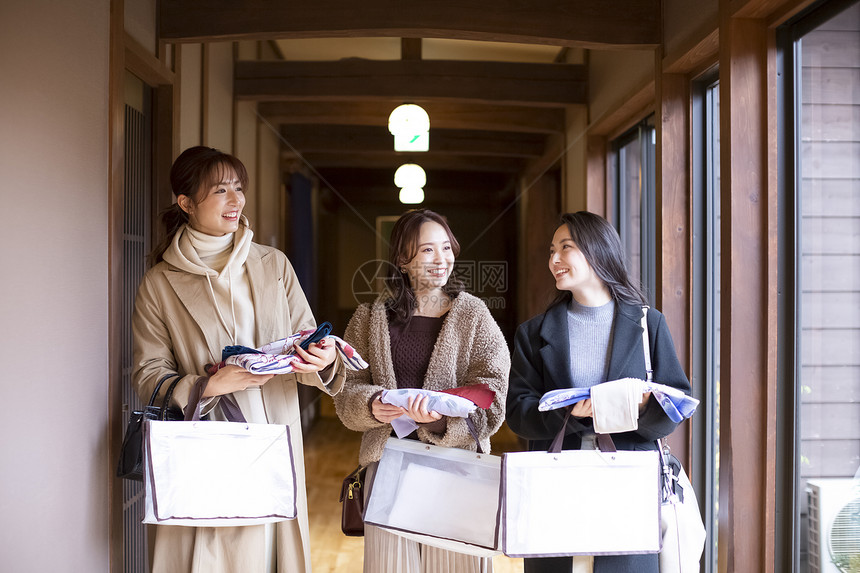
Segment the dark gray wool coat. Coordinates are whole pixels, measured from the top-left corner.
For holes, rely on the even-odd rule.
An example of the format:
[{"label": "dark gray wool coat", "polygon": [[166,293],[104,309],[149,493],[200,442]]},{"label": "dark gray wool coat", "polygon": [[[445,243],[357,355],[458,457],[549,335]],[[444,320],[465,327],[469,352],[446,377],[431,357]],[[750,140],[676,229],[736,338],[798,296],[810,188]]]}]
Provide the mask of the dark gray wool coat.
[{"label": "dark gray wool coat", "polygon": [[[530,450],[547,450],[563,423],[564,409],[539,413],[538,406],[541,396],[549,390],[572,387],[567,312],[567,305],[559,304],[519,326],[515,338],[506,409],[506,421],[515,433],[528,440]],[[607,381],[628,377],[645,379],[646,375],[641,326],[642,307],[617,301],[612,333]],[[677,358],[663,314],[650,308],[646,314],[654,381],[690,393],[691,386]],[[668,418],[653,396],[641,413],[638,430],[611,435],[618,450],[657,450],[657,440],[670,434],[677,425]],[[658,573],[658,555],[639,555],[597,556],[594,562],[594,573]],[[525,559],[525,573],[570,573],[571,558]],[[583,432],[592,431],[591,418],[577,419],[571,417],[565,429],[563,449],[580,449]],[[572,518],[559,520],[559,526],[577,527],[585,525]]]}]

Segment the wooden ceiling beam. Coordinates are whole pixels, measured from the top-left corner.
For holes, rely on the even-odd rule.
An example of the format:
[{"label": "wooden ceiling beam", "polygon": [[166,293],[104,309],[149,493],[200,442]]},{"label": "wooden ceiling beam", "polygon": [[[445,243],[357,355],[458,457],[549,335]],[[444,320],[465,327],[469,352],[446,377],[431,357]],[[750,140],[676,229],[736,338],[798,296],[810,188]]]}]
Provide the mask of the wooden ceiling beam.
[{"label": "wooden ceiling beam", "polygon": [[661,0],[555,0],[538,3],[523,2],[519,0],[414,0],[407,5],[395,0],[366,0],[358,6],[350,0],[321,0],[284,2],[280,0],[158,0],[159,38],[171,42],[198,42],[220,40],[257,40],[277,38],[366,37],[447,38],[470,40],[510,42],[589,48],[621,47],[637,49],[657,47],[662,40]]},{"label": "wooden ceiling beam", "polygon": [[333,62],[239,61],[234,65],[234,93],[238,99],[258,101],[327,100],[390,98],[409,100],[431,98],[439,100],[537,106],[558,106],[587,103],[587,66],[567,64],[544,64],[442,60],[378,61],[359,59],[347,59]]},{"label": "wooden ceiling beam", "polygon": [[419,163],[426,171],[438,169],[453,171],[480,171],[517,174],[526,166],[526,160],[522,158],[508,157],[468,156],[444,154],[379,152],[353,153],[325,153],[309,152],[298,155],[290,151],[282,151],[281,158],[283,162],[299,162],[307,164],[315,170],[323,170],[329,168],[356,168],[389,169],[393,177],[394,170],[402,164],[412,162]]},{"label": "wooden ceiling beam", "polygon": [[[420,105],[429,113],[432,130],[439,128],[550,134],[564,132],[565,116],[563,108],[539,108],[518,106],[411,100]],[[340,102],[299,101],[289,102],[259,102],[258,111],[266,120],[275,125],[288,124],[319,124],[387,126],[390,112],[404,101],[401,100],[371,100],[373,101]]]},{"label": "wooden ceiling beam", "polygon": [[422,38],[401,38],[401,59],[406,60],[422,60]]},{"label": "wooden ceiling beam", "polygon": [[[365,153],[392,152],[393,138],[385,127],[318,125],[291,125],[281,127],[280,134],[289,145],[302,154],[310,152],[339,154],[344,153],[361,154]],[[420,158],[428,155],[453,154],[464,156],[539,157],[544,153],[546,136],[536,134],[531,134],[461,130],[433,129],[430,134],[430,152],[417,154],[412,154]]]}]

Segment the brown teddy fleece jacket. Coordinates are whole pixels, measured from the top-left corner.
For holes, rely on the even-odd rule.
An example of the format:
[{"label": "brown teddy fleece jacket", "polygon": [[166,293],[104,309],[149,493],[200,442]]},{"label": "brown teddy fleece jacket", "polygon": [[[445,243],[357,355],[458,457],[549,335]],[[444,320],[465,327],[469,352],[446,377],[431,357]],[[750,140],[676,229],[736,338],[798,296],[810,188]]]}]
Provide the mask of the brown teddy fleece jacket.
[{"label": "brown teddy fleece jacket", "polygon": [[[433,350],[424,380],[423,389],[440,390],[485,382],[496,394],[490,409],[477,409],[469,416],[478,434],[483,452],[490,452],[490,437],[503,423],[510,365],[510,356],[507,344],[502,333],[483,301],[467,293],[459,293],[445,319]],[[346,427],[363,433],[358,462],[363,465],[380,460],[387,439],[391,434],[391,426],[372,417],[368,404],[372,396],[380,390],[397,388],[392,361],[389,328],[383,296],[371,304],[363,304],[356,310],[347,327],[344,337],[370,365],[367,369],[347,372],[343,390],[334,398],[337,414]],[[422,442],[476,451],[476,445],[464,418],[449,418],[444,433],[438,434],[419,426],[418,437]]]}]

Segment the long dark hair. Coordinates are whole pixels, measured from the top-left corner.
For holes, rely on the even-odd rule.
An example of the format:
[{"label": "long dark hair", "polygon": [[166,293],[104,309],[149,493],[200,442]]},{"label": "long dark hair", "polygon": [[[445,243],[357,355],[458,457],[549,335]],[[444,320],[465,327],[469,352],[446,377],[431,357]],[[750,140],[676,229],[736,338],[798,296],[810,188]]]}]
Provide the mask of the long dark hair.
[{"label": "long dark hair", "polygon": [[[647,300],[641,290],[631,278],[626,267],[624,250],[618,233],[606,219],[587,211],[561,214],[559,226],[566,225],[572,239],[594,272],[606,286],[613,300],[635,305],[647,304]],[[569,291],[561,291],[549,306],[570,302],[573,294]]]},{"label": "long dark hair", "polygon": [[[410,320],[416,307],[416,298],[408,274],[401,271],[401,267],[409,263],[417,254],[421,226],[427,222],[434,222],[442,226],[448,236],[455,259],[460,254],[460,246],[449,227],[445,218],[437,213],[427,209],[415,209],[407,212],[400,216],[392,228],[389,251],[390,268],[386,281],[390,296],[386,306],[393,321],[405,323]],[[452,275],[441,290],[453,300],[463,289],[463,284]]]},{"label": "long dark hair", "polygon": [[[235,172],[236,176],[244,188],[248,182],[248,175],[244,164],[236,157],[213,148],[202,146],[196,146],[187,149],[180,154],[174,162],[170,171],[171,190],[177,198],[181,195],[187,195],[196,205],[201,192],[222,180],[226,173]],[[171,243],[176,232],[190,220],[188,214],[180,208],[177,201],[159,214],[165,229],[166,235],[148,255],[149,265],[154,265],[163,259],[163,254]]]}]

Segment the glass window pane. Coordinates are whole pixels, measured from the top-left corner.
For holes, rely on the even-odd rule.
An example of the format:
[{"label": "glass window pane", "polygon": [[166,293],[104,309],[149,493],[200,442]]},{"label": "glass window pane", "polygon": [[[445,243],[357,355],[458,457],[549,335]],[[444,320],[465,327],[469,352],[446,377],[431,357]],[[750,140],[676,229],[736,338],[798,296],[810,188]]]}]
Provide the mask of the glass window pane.
[{"label": "glass window pane", "polygon": [[619,180],[621,184],[619,203],[624,203],[622,223],[623,230],[621,234],[628,258],[630,272],[634,280],[641,282],[642,278],[641,266],[642,262],[641,256],[642,184],[642,157],[640,140],[638,136],[619,149],[619,161],[621,165],[621,176]]},{"label": "glass window pane", "polygon": [[710,548],[705,554],[708,561],[706,570],[717,571],[717,563],[719,479],[719,448],[720,342],[720,180],[719,83],[714,83],[706,89],[705,97],[706,175],[706,270],[706,312],[705,368],[707,401],[710,405],[705,411],[711,436],[709,453],[711,469],[709,483],[711,511],[709,520]]},{"label": "glass window pane", "polygon": [[719,82],[715,81],[716,71],[711,71],[704,79],[693,82],[692,114],[693,192],[692,198],[693,226],[692,292],[693,298],[692,317],[693,347],[691,378],[693,394],[701,402],[692,421],[693,443],[692,454],[694,483],[706,525],[708,536],[702,559],[702,572],[707,573],[717,572],[719,457],[719,402],[720,296],[720,179]]},{"label": "glass window pane", "polygon": [[652,118],[648,118],[631,131],[614,142],[616,164],[614,176],[615,195],[613,203],[617,207],[616,218],[618,228],[628,259],[629,270],[632,278],[640,283],[647,297],[654,301],[656,257],[654,251],[656,238],[655,231],[655,131]]},{"label": "glass window pane", "polygon": [[[800,544],[801,571],[860,571],[860,500],[849,503],[860,494],[853,481],[860,465],[860,2],[810,31],[798,41],[799,64],[796,91],[799,95],[798,188],[800,216],[798,352],[799,449],[797,510],[801,517]],[[849,515],[850,526],[839,526],[840,515]]]}]

